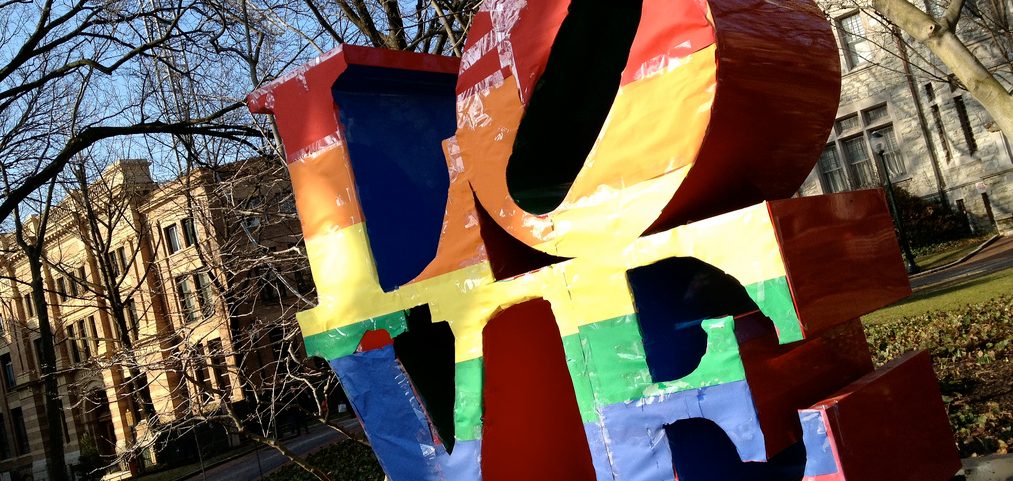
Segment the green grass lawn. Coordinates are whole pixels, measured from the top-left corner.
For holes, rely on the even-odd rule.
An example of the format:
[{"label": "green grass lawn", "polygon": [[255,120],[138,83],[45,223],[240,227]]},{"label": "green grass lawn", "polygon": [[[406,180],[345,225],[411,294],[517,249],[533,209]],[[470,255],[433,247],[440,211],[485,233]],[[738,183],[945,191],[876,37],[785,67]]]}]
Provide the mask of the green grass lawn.
[{"label": "green grass lawn", "polygon": [[995,298],[1003,294],[1013,293],[1013,267],[981,277],[955,281],[916,292],[910,297],[895,304],[863,317],[865,323],[877,323],[900,318],[919,315],[934,311],[943,311],[956,309],[971,304],[975,304]]}]

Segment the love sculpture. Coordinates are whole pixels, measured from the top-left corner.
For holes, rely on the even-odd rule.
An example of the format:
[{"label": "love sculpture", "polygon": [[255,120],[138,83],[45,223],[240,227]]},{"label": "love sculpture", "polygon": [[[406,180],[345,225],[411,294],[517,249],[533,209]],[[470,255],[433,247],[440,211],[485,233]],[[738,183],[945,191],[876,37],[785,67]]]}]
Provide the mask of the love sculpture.
[{"label": "love sculpture", "polygon": [[883,196],[878,190],[789,199],[815,164],[833,122],[841,85],[836,43],[822,12],[808,0],[539,0],[487,0],[475,18],[461,59],[349,46],[341,47],[249,95],[250,111],[274,114],[285,149],[320,305],[298,315],[309,355],[327,358],[342,383],[385,472],[392,481],[447,480],[836,480],[945,481],[960,467],[938,388],[926,353],[909,354],[876,370],[858,318],[911,293]]}]

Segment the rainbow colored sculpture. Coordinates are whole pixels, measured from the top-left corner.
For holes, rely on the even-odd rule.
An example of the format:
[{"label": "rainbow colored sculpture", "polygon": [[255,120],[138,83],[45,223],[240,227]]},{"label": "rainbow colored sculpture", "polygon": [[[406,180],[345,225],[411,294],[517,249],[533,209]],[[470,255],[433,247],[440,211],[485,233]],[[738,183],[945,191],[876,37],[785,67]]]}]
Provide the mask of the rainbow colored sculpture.
[{"label": "rainbow colored sculpture", "polygon": [[275,114],[285,148],[320,305],[299,315],[309,355],[326,358],[338,375],[387,475],[394,481],[445,480],[836,480],[945,481],[960,464],[927,354],[911,354],[874,371],[858,317],[910,294],[884,196],[877,190],[789,200],[822,151],[836,110],[841,79],[836,44],[823,14],[810,1],[688,0],[605,1],[487,0],[474,19],[462,59],[344,46],[249,95],[250,111]]}]

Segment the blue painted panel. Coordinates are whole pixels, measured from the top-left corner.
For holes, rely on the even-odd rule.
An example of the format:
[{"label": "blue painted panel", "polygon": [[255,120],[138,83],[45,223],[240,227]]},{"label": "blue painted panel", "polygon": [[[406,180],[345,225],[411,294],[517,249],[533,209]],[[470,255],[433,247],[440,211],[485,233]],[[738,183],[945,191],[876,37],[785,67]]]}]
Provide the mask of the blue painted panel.
[{"label": "blue painted panel", "polygon": [[814,476],[837,473],[837,465],[826,429],[821,411],[815,410],[801,410],[799,412],[807,458],[805,476]]},{"label": "blue painted panel", "polygon": [[745,461],[762,461],[766,460],[764,439],[757,417],[749,388],[744,381],[740,381],[645,398],[635,402],[609,405],[601,409],[601,417],[605,427],[605,436],[616,480],[629,481],[658,481],[675,479],[671,443],[693,443],[692,439],[668,439],[664,427],[680,420],[695,418],[708,419],[720,427],[733,443],[740,458]]},{"label": "blue painted panel", "polygon": [[362,422],[369,441],[382,467],[391,481],[435,481],[443,479],[438,474],[435,448],[431,431],[421,406],[414,395],[410,382],[396,362],[392,346],[358,353],[329,361],[338,376],[352,406]]}]

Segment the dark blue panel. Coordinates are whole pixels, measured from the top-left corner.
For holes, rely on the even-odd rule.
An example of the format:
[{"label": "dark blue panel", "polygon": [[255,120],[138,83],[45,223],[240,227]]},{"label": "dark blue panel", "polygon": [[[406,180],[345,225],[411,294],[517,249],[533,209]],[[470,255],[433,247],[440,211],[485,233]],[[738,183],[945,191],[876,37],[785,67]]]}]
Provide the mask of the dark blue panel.
[{"label": "dark blue panel", "polygon": [[433,481],[441,479],[432,434],[427,420],[407,378],[396,362],[393,347],[389,345],[384,348],[362,352],[333,360],[329,362],[338,376],[352,406],[359,417],[372,447],[382,467],[391,481]]},{"label": "dark blue panel", "polygon": [[408,282],[418,275],[435,256],[443,221],[449,185],[449,177],[441,142],[453,135],[456,127],[455,75],[451,75],[357,66],[351,66],[339,78],[332,90],[343,127],[370,245],[377,268],[381,286],[387,293]]},{"label": "dark blue panel", "polygon": [[722,429],[711,421],[703,419],[688,419],[666,426],[665,430],[669,440],[676,472],[680,481],[798,481],[802,479],[805,463],[805,447],[800,441],[764,463],[756,462],[741,462],[734,446]]},{"label": "dark blue panel", "polygon": [[666,258],[654,264],[633,269],[628,272],[628,279],[634,299],[644,345],[648,367],[655,382],[671,381],[683,378],[697,368],[707,348],[707,335],[700,325],[703,320],[737,315],[758,309],[742,287],[736,280],[715,267],[693,258]]}]

